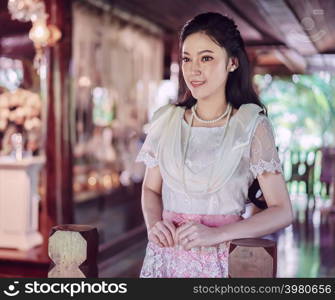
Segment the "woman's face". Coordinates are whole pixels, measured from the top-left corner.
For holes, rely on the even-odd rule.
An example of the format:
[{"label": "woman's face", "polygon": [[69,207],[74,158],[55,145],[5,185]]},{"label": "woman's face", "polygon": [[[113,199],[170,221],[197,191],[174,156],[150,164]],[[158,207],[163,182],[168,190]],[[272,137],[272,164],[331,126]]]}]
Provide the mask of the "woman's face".
[{"label": "woman's face", "polygon": [[229,59],[226,51],[212,40],[208,35],[199,32],[189,35],[185,40],[182,47],[182,72],[185,81],[194,98],[199,99],[204,99],[216,95],[220,97],[224,95],[225,91],[225,87],[228,75],[228,71],[231,67],[231,59]]}]

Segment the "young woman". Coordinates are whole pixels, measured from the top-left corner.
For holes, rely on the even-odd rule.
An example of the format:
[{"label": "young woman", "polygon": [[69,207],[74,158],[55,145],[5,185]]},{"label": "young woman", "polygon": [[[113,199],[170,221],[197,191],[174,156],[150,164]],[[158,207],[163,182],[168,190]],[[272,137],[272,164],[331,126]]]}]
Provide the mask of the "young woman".
[{"label": "young woman", "polygon": [[[180,35],[181,65],[186,91],[183,101],[177,105],[166,105],[156,112],[150,124],[144,144],[136,160],[143,161],[147,165],[142,191],[142,207],[149,240],[140,277],[227,277],[229,241],[240,238],[258,237],[269,234],[289,225],[293,218],[291,205],[275,145],[272,128],[264,107],[253,90],[248,60],[243,41],[237,27],[232,20],[217,13],[207,13],[196,16],[185,24]],[[246,220],[241,218],[248,200],[248,189],[256,179],[259,183],[268,208]]]}]

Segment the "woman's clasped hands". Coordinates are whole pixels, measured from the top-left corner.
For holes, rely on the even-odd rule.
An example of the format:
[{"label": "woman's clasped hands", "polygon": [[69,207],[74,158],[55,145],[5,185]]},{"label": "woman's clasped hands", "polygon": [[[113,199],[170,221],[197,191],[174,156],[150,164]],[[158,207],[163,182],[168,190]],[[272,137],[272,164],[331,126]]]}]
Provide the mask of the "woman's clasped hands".
[{"label": "woman's clasped hands", "polygon": [[153,242],[159,246],[162,247],[173,247],[175,244],[175,239],[176,229],[175,225],[171,222],[166,220],[161,220],[157,222],[156,222],[154,226],[151,227],[148,231],[148,240]]},{"label": "woman's clasped hands", "polygon": [[182,246],[185,250],[189,250],[194,247],[207,246],[212,246],[218,244],[222,242],[219,232],[220,229],[216,227],[211,227],[191,221],[187,221],[177,228],[172,222],[166,220],[162,220],[157,222],[149,231],[148,235],[148,239],[156,244],[161,247],[172,247],[176,245]]}]

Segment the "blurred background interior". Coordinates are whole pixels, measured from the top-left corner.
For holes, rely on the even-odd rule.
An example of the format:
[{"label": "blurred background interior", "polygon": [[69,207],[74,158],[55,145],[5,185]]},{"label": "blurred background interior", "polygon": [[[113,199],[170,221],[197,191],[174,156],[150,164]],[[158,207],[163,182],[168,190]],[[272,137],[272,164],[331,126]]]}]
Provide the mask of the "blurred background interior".
[{"label": "blurred background interior", "polygon": [[270,237],[278,242],[278,277],[335,277],[335,34],[335,1],[331,0],[155,0],[72,0],[0,0],[0,277],[45,277],[50,263],[47,250],[49,232],[53,225],[73,223],[93,225],[98,228],[100,238],[98,264],[100,277],[137,277],[144,255],[146,243],[146,233],[141,210],[140,197],[144,166],[133,161],[144,140],[143,128],[158,107],[177,101],[179,76],[178,32],[185,21],[201,12],[214,11],[230,16],[236,21],[243,37],[252,67],[255,88],[267,107],[276,135],[276,140],[295,213],[295,220],[292,225]]}]

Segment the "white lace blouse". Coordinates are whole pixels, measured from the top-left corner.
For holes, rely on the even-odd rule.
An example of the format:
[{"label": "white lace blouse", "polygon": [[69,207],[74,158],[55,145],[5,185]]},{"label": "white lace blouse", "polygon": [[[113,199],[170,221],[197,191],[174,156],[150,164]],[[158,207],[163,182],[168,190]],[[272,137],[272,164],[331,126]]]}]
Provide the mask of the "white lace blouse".
[{"label": "white lace blouse", "polygon": [[[254,128],[252,128],[252,137],[248,146],[244,148],[242,156],[238,165],[234,172],[227,182],[217,191],[209,193],[205,196],[190,195],[180,191],[175,190],[164,182],[164,178],[162,175],[162,199],[164,209],[178,213],[215,215],[219,214],[240,215],[245,212],[245,206],[248,200],[248,189],[256,177],[264,172],[282,172],[281,165],[275,145],[275,141],[272,127],[268,118],[261,114],[257,116]],[[216,163],[219,151],[220,139],[224,126],[219,127],[192,127],[185,163],[188,168],[194,173],[201,172],[206,168],[210,168],[212,164]],[[142,148],[137,157],[136,161],[145,163],[148,168],[156,167],[160,164],[152,152]],[[186,140],[187,125],[186,121],[182,118],[181,133],[182,141]],[[231,122],[237,122],[233,115]],[[182,148],[186,144],[182,142]]]}]

